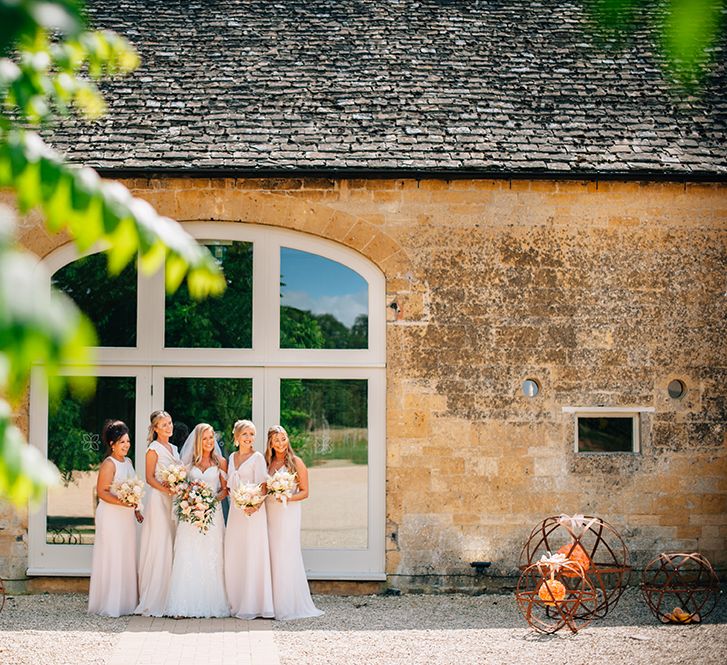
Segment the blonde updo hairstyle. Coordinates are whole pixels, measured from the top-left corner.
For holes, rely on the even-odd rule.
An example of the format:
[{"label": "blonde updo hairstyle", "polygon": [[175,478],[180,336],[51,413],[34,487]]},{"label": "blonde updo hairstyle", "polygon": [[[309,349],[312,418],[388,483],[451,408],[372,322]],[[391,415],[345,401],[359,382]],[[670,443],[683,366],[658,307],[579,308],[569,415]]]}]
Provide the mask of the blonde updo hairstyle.
[{"label": "blonde updo hairstyle", "polygon": [[[241,419],[236,421],[233,427],[233,439],[236,445],[237,443],[237,438],[240,433],[245,429],[251,429],[254,435],[256,432],[256,428],[253,422],[249,420],[245,419]],[[238,444],[235,446],[239,448]]]},{"label": "blonde updo hairstyle", "polygon": [[285,434],[288,439],[288,443],[284,458],[284,465],[290,473],[296,473],[297,469],[295,463],[295,455],[290,443],[290,440],[286,430],[281,425],[274,425],[268,429],[265,456],[268,467],[269,467],[276,453],[272,445],[273,437],[277,434]]},{"label": "blonde updo hairstyle", "polygon": [[155,440],[157,439],[156,427],[159,421],[167,416],[171,421],[171,417],[169,413],[163,410],[154,410],[150,415],[150,424],[148,430],[147,444],[151,444]]},{"label": "blonde updo hairstyle", "polygon": [[[203,440],[203,434],[207,431],[211,431],[214,440],[214,428],[210,425],[206,423],[200,423],[195,427],[194,434],[193,465],[197,465],[201,462],[203,454],[202,444]],[[214,447],[210,454],[210,458],[212,463],[218,466],[221,464],[216,452],[216,447]]]}]

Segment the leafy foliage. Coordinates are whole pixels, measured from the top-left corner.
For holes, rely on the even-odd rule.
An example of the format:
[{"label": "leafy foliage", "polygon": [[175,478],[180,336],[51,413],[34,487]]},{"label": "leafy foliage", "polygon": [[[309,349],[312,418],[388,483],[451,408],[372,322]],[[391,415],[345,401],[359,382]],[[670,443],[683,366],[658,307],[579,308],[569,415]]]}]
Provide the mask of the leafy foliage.
[{"label": "leafy foliage", "polygon": [[[101,117],[106,108],[96,84],[103,77],[127,74],[138,66],[138,55],[125,39],[111,32],[89,31],[85,27],[81,3],[74,0],[0,0],[0,186],[14,191],[20,212],[40,209],[50,231],[67,231],[83,253],[98,244],[107,252],[109,272],[116,276],[138,256],[140,269],[150,273],[164,265],[167,290],[173,293],[186,277],[188,292],[195,298],[221,293],[226,285],[216,260],[174,221],[158,215],[148,203],[134,197],[120,183],[103,182],[93,170],[69,165],[29,128],[74,111],[91,120]],[[32,257],[16,248],[14,215],[0,207],[0,393],[15,401],[24,394],[32,366],[38,366],[47,376],[51,395],[58,396],[65,383],[87,395],[94,385],[88,377],[62,377],[58,370],[65,364],[87,366],[93,361],[89,348],[97,342],[92,326],[67,297],[55,292],[49,300],[47,293],[48,278]],[[24,444],[20,431],[11,424],[11,406],[3,400],[0,404],[0,495],[19,505],[29,498],[38,498],[44,486],[58,478],[57,470],[34,449]]]},{"label": "leafy foliage", "polygon": [[[366,380],[328,379],[282,379],[281,384],[281,422],[288,432],[295,452],[309,465],[328,459],[345,459],[357,464],[366,464],[368,460],[368,446],[366,432],[368,420],[368,386]],[[325,444],[320,440],[325,437]]]},{"label": "leafy foliage", "polygon": [[667,73],[686,90],[697,89],[716,60],[718,41],[724,27],[726,4],[725,0],[583,0],[599,34],[620,44],[645,28],[655,37]]},{"label": "leafy foliage", "polygon": [[165,318],[165,342],[168,347],[199,348],[251,348],[252,339],[252,243],[234,242],[228,245],[223,244],[210,246],[224,270],[227,285],[224,294],[197,302],[183,285],[176,293],[167,296]]},{"label": "leafy foliage", "polygon": [[137,275],[136,266],[131,262],[110,284],[107,275],[107,254],[97,253],[79,259],[63,267],[52,276],[52,287],[66,294],[94,325],[97,333],[99,346],[134,346],[136,342],[137,298]]},{"label": "leafy foliage", "polygon": [[330,349],[364,349],[368,347],[368,316],[363,314],[358,316],[350,329],[331,314],[314,314],[307,310],[301,310],[294,307],[283,305],[280,312],[280,339],[281,348]]}]

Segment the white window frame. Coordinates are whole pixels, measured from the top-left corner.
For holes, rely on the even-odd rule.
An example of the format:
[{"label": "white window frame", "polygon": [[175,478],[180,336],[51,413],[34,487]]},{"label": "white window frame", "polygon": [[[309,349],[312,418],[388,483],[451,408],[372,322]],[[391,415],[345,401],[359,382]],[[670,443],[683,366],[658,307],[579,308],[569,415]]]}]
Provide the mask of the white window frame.
[{"label": "white window frame", "polygon": [[[367,525],[367,548],[347,550],[331,548],[308,549],[303,551],[305,567],[309,579],[366,580],[384,580],[385,552],[385,491],[380,491],[385,485],[385,447],[376,443],[385,439],[385,422],[376,416],[385,411],[385,377],[381,371],[363,368],[309,368],[289,366],[266,369],[265,422],[275,423],[280,411],[280,379],[367,379],[368,436]],[[316,487],[310,487],[311,493],[315,493]]]},{"label": "white window frame", "polygon": [[[28,575],[39,575],[78,576],[91,575],[92,545],[77,545],[49,544],[46,539],[47,517],[47,495],[44,491],[40,504],[29,507],[28,532]],[[135,467],[138,476],[144,478],[143,462],[146,449],[146,434],[148,426],[148,415],[144,415],[145,409],[153,410],[150,400],[151,368],[128,365],[124,366],[112,366],[96,367],[95,377],[131,376],[136,378],[136,416],[135,423],[136,439],[134,443]],[[48,404],[48,387],[43,373],[35,369],[31,378],[31,393],[29,419],[30,444],[38,448],[43,455],[47,458]],[[63,370],[64,375],[87,375],[88,372],[69,367]]]},{"label": "white window frame", "polygon": [[[199,241],[240,241],[253,243],[253,315],[251,349],[164,348],[164,271],[147,277],[138,271],[137,304],[137,343],[135,347],[97,347],[95,376],[137,375],[136,460],[143,460],[148,413],[163,406],[163,376],[200,377],[253,376],[253,416],[260,432],[256,447],[264,448],[264,431],[279,420],[279,378],[367,378],[369,397],[368,549],[364,550],[305,550],[304,557],[309,578],[385,580],[385,427],[386,361],[385,332],[386,316],[384,275],[373,263],[355,251],[334,242],[299,232],[244,223],[220,222],[184,222],[183,227]],[[281,349],[279,344],[280,302],[280,246],[305,251],[336,261],[360,274],[368,284],[369,345],[367,349]],[[39,510],[31,509],[29,516],[29,575],[85,575],[90,573],[90,546],[45,545],[46,505],[44,496]],[[31,380],[30,411],[30,442],[47,455],[47,389],[39,372]],[[49,275],[82,256],[71,243],[52,251],[41,263]],[[151,387],[145,397],[145,384]],[[68,366],[69,374],[78,370]]]},{"label": "white window frame", "polygon": [[[574,452],[579,455],[604,455],[637,454],[641,452],[641,413],[654,413],[655,407],[579,407],[567,406],[562,408],[562,413],[573,414],[574,438]],[[633,445],[631,451],[579,451],[578,418],[630,418],[632,422],[632,437]]]}]

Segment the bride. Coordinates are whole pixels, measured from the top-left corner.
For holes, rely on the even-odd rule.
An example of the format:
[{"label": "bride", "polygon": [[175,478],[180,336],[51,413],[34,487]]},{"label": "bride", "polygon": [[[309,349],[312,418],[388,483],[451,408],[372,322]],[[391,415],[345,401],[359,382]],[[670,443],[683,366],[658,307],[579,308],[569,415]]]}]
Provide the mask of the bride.
[{"label": "bride", "polygon": [[[180,521],[177,528],[169,593],[165,615],[177,617],[226,617],[230,614],[224,586],[223,553],[224,521],[221,507],[218,501],[213,519],[206,533],[190,522]],[[181,457],[188,469],[188,480],[202,481],[212,489],[219,501],[223,499],[227,491],[225,477],[227,465],[216,445],[213,427],[202,422],[196,426],[182,448]]]}]

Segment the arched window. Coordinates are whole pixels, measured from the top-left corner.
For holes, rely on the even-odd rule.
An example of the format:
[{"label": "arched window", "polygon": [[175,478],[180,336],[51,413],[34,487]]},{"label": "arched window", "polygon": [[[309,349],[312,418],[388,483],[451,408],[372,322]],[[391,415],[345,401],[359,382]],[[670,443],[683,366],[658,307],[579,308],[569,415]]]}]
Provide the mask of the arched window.
[{"label": "arched window", "polygon": [[65,485],[49,490],[46,503],[30,517],[29,574],[89,574],[93,536],[95,470],[102,456],[98,436],[105,417],[124,418],[132,429],[137,475],[142,475],[149,412],[160,407],[171,412],[180,438],[199,421],[212,423],[229,455],[232,425],[237,418],[252,418],[258,427],[257,448],[264,451],[266,428],[279,422],[289,430],[294,447],[310,468],[311,495],[304,505],[302,538],[307,571],[312,579],[384,579],[385,466],[385,284],[383,274],[360,254],[331,242],[295,232],[245,224],[200,222],[184,226],[211,250],[223,266],[229,285],[222,297],[198,302],[191,300],[184,287],[172,295],[165,294],[163,273],[145,277],[129,266],[116,281],[106,276],[104,255],[78,256],[70,245],[60,248],[45,259],[55,285],[69,294],[96,325],[99,336],[96,395],[87,403],[66,395],[49,408],[47,389],[36,376],[31,385],[31,441],[63,470]]}]

